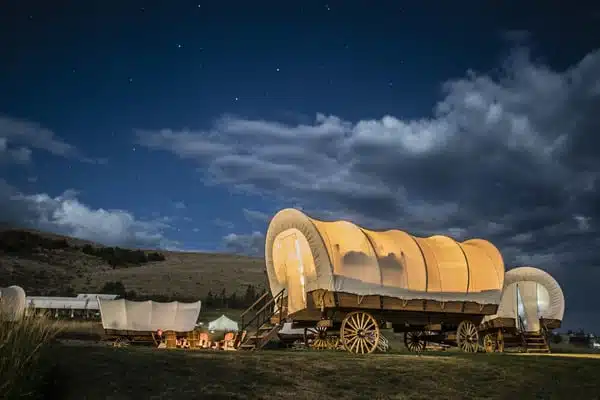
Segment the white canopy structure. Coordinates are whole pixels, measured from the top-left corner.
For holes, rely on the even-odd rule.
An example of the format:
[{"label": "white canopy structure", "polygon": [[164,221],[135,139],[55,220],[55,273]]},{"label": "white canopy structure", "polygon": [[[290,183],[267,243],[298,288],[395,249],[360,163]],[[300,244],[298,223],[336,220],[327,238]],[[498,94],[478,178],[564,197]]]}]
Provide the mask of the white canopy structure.
[{"label": "white canopy structure", "polygon": [[27,296],[27,305],[33,309],[52,310],[98,310],[98,303],[96,297],[81,298],[77,297],[57,297],[35,296]]},{"label": "white canopy structure", "polygon": [[164,331],[187,332],[194,330],[200,312],[201,302],[188,303],[174,302],[164,303],[149,301],[136,302],[123,299],[113,300],[106,300],[99,297],[98,301],[102,322],[103,328],[109,330],[135,331],[146,332],[156,331],[160,329]]},{"label": "white canopy structure", "polygon": [[515,319],[517,326],[529,332],[540,331],[540,318],[552,320],[562,321],[565,307],[564,295],[558,283],[551,275],[544,271],[533,267],[520,267],[505,272],[505,282],[502,297],[497,314],[485,317],[484,322],[498,318],[508,318]]},{"label": "white canopy structure", "polygon": [[0,288],[0,321],[15,321],[23,317],[26,306],[26,295],[24,290],[18,286],[12,286],[4,288]]},{"label": "white canopy structure", "polygon": [[91,298],[95,300],[95,299],[99,298],[107,300],[113,300],[115,299],[119,296],[115,294],[90,294],[84,293],[86,294],[78,294],[76,298],[80,299],[84,299]]},{"label": "white canopy structure", "polygon": [[213,321],[209,322],[208,330],[212,331],[216,331],[235,332],[239,330],[238,323],[232,320],[226,316],[223,315]]}]

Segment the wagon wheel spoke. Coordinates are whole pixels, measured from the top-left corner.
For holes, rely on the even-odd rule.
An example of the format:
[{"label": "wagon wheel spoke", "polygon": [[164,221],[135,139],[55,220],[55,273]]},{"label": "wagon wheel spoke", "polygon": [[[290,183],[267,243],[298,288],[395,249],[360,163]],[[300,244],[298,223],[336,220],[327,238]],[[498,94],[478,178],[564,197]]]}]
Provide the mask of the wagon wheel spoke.
[{"label": "wagon wheel spoke", "polygon": [[340,332],[341,335],[340,339],[345,349],[350,352],[358,354],[365,354],[372,353],[377,348],[380,335],[378,324],[371,314],[361,311],[356,311],[349,314],[344,318]]}]

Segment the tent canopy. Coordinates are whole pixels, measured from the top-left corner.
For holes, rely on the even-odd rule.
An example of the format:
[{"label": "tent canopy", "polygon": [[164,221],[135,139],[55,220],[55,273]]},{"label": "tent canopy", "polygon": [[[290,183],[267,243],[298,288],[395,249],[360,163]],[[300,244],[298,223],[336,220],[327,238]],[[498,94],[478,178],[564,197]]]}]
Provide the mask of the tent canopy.
[{"label": "tent canopy", "polygon": [[201,302],[188,303],[174,302],[164,303],[149,301],[136,302],[123,299],[114,300],[98,299],[103,329],[135,331],[156,331],[160,329],[164,331],[187,332],[194,330],[201,306]]},{"label": "tent canopy", "polygon": [[213,321],[209,322],[208,329],[212,331],[225,331],[230,332],[239,331],[238,323],[232,320],[226,316],[223,315]]},{"label": "tent canopy", "polygon": [[541,269],[530,267],[519,267],[506,272],[505,284],[500,304],[497,313],[491,316],[486,316],[484,320],[490,320],[498,318],[506,318],[517,319],[520,315],[526,331],[539,331],[539,318],[552,319],[562,321],[564,314],[565,304],[564,295],[558,282],[549,274]]},{"label": "tent canopy", "polygon": [[490,242],[480,239],[473,239],[458,243],[449,237],[437,235],[426,238],[419,238],[399,230],[377,231],[368,230],[346,221],[325,222],[314,219],[295,209],[284,209],[277,213],[270,222],[266,238],[266,265],[271,290],[274,295],[285,288],[288,296],[288,309],[290,313],[306,308],[306,292],[319,289],[363,295],[380,295],[408,299],[429,299],[441,301],[473,301],[485,304],[498,304],[504,282],[504,262],[498,249]]},{"label": "tent canopy", "polygon": [[26,295],[24,290],[18,286],[11,286],[4,288],[0,288],[0,321],[15,321],[23,317],[26,306]]}]

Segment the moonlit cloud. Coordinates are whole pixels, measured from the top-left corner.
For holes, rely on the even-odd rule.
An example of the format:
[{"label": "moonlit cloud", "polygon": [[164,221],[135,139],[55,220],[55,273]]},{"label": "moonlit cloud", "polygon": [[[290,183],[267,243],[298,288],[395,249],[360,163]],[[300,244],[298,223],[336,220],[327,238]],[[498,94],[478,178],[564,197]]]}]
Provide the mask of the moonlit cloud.
[{"label": "moonlit cloud", "polygon": [[45,193],[23,194],[0,179],[0,221],[6,222],[17,227],[29,227],[62,234],[101,243],[106,245],[145,248],[174,248],[177,243],[167,240],[164,235],[164,231],[170,227],[166,222],[159,220],[142,221],[138,219],[131,213],[121,210],[92,209],[78,200],[76,191],[68,190],[58,196],[51,196]]}]

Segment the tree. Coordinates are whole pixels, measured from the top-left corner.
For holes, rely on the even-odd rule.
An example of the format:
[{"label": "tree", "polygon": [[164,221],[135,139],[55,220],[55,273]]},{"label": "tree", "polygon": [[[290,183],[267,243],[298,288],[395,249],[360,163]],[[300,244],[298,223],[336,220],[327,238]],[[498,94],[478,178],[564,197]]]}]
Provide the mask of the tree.
[{"label": "tree", "polygon": [[110,294],[115,294],[119,296],[124,298],[127,297],[127,292],[125,287],[122,282],[118,281],[114,281],[116,282],[109,282],[105,283],[101,290],[101,293]]},{"label": "tree", "polygon": [[255,288],[252,284],[247,285],[247,286],[243,301],[243,305],[244,307],[248,307],[253,304],[256,300],[257,298]]},{"label": "tree", "polygon": [[210,289],[206,297],[205,302],[206,307],[208,307],[209,308],[214,306],[214,296],[211,290],[210,292]]},{"label": "tree", "polygon": [[551,339],[551,342],[555,344],[560,344],[563,340],[562,336],[561,335],[557,333],[553,333],[550,339]]}]

